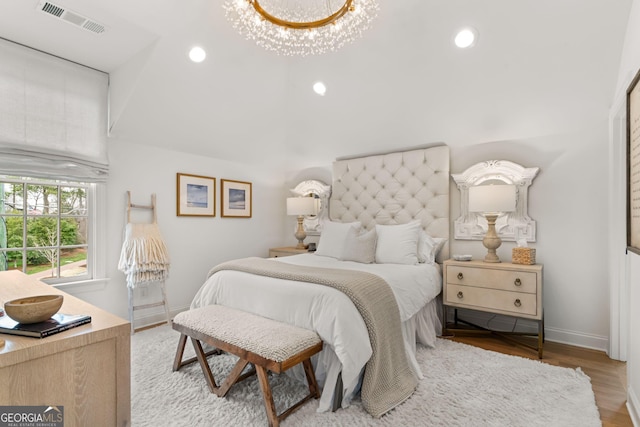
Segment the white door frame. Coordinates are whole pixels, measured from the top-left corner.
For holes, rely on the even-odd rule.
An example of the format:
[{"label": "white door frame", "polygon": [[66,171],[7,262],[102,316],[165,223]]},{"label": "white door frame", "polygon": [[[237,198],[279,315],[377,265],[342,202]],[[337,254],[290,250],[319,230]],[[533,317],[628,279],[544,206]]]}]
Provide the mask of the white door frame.
[{"label": "white door frame", "polygon": [[626,160],[627,154],[626,131],[626,91],[612,106],[609,121],[609,206],[609,257],[608,261],[609,269],[610,295],[610,330],[608,356],[613,359],[627,361],[629,324],[629,293],[626,249],[627,241],[627,222],[626,213],[627,183]]}]

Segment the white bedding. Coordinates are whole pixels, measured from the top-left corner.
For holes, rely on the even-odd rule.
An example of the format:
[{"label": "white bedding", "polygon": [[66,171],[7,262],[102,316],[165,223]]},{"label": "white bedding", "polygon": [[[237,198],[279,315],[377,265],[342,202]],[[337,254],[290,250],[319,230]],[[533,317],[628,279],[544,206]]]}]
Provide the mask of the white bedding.
[{"label": "white bedding", "polygon": [[[318,411],[326,411],[331,408],[334,389],[338,378],[338,374],[342,373],[343,391],[342,407],[347,407],[358,388],[359,377],[372,352],[366,327],[357,309],[348,297],[336,289],[326,286],[258,276],[238,271],[224,270],[216,273],[205,282],[192,301],[191,309],[211,304],[220,304],[255,313],[262,316],[316,331],[324,342],[325,347],[316,360],[316,377],[323,390]],[[434,264],[405,265],[391,264],[365,264],[338,260],[313,254],[302,254],[274,259],[280,262],[318,267],[362,270],[378,275],[389,284],[397,300],[401,317],[406,350],[410,365],[418,377],[422,377],[415,356],[416,336],[422,344],[433,346],[433,341],[440,326],[436,311],[435,299],[442,287],[442,278],[439,266]]]}]

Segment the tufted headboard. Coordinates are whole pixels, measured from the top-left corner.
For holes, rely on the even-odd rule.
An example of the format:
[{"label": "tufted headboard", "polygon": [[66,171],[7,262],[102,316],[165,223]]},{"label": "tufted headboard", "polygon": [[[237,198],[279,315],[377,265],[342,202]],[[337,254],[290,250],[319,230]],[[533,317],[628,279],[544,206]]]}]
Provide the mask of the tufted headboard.
[{"label": "tufted headboard", "polygon": [[[367,230],[378,224],[386,225],[395,224],[403,224],[417,219],[421,221],[423,229],[432,237],[450,238],[449,197],[449,147],[445,145],[438,145],[427,148],[340,160],[336,160],[333,164],[332,192],[329,205],[329,215],[331,220],[339,222],[360,221]],[[449,245],[448,239],[438,258],[439,261],[449,258]]]}]

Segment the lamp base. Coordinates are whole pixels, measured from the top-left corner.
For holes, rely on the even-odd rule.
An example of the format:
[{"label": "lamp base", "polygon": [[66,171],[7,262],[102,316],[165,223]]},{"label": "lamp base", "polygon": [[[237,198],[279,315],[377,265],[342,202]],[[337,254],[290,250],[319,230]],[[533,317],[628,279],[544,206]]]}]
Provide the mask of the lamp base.
[{"label": "lamp base", "polygon": [[494,253],[489,252],[485,257],[483,261],[489,263],[501,263],[501,261],[498,256]]},{"label": "lamp base", "polygon": [[298,245],[297,243],[296,249],[306,249],[306,247],[304,243],[304,239],[306,238],[306,232],[304,231],[303,222],[304,217],[302,216],[298,216],[298,223],[297,228],[295,234],[296,239],[298,240]]},{"label": "lamp base", "polygon": [[488,225],[488,230],[482,241],[484,246],[486,247],[488,251],[484,259],[484,262],[493,263],[499,263],[501,262],[495,250],[501,246],[502,241],[496,232],[495,225],[498,215],[494,214],[486,214],[485,217],[487,221]]}]

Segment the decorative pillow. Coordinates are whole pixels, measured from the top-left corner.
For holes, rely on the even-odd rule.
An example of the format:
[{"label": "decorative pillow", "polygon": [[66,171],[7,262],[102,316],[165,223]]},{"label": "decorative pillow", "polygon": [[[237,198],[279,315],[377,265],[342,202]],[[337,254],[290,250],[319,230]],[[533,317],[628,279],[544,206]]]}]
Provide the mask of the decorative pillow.
[{"label": "decorative pillow", "polygon": [[413,265],[418,263],[417,249],[418,245],[420,226],[420,221],[414,221],[409,223],[397,225],[376,225],[377,238],[376,257],[375,255],[376,263],[389,263]]},{"label": "decorative pillow", "polygon": [[341,259],[343,255],[348,234],[351,229],[355,229],[356,236],[360,232],[361,222],[343,223],[328,221],[323,224],[323,228],[321,234],[315,254],[325,256]]},{"label": "decorative pillow", "polygon": [[447,239],[443,238],[434,238],[428,235],[425,231],[421,230],[419,235],[418,250],[418,259],[420,263],[435,263],[438,254],[446,242]]},{"label": "decorative pillow", "polygon": [[376,245],[377,235],[375,229],[358,234],[355,228],[351,228],[348,233],[343,255],[340,259],[344,261],[353,261],[361,263],[375,263]]}]

